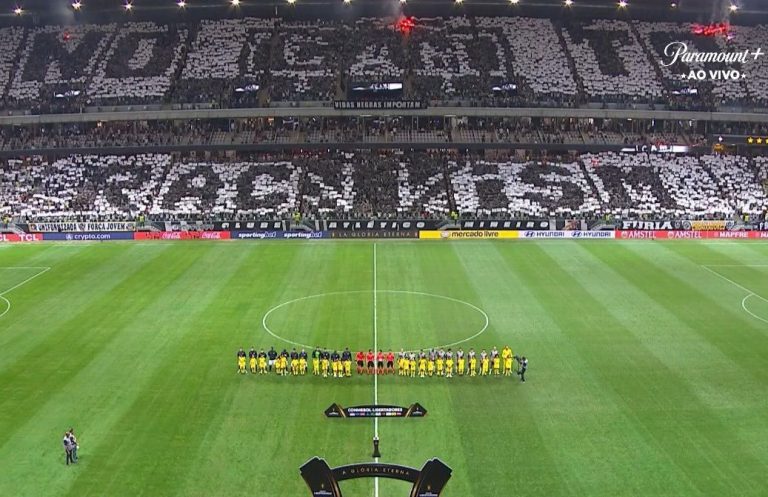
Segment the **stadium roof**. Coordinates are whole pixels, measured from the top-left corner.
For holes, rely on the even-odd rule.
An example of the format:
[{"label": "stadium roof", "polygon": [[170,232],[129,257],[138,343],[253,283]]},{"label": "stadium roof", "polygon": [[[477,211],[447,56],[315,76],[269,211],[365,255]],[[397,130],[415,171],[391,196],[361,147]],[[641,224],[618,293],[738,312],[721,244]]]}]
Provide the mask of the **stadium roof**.
[{"label": "stadium roof", "polygon": [[[401,14],[420,16],[475,15],[525,15],[555,17],[614,17],[660,20],[685,20],[699,22],[718,22],[728,19],[736,25],[768,21],[768,3],[764,0],[626,0],[626,6],[620,6],[620,0],[573,0],[569,7],[564,0],[185,0],[180,8],[178,0],[0,0],[0,18],[4,24],[22,22],[34,24],[115,21],[130,16],[138,20],[172,21],[180,18],[213,18],[248,15],[255,16],[276,16],[315,18],[338,18],[362,16],[384,16]],[[126,2],[130,2],[132,8],[124,9]],[[22,8],[21,15],[13,13],[18,8]],[[75,3],[81,4],[78,9],[72,8]]]}]

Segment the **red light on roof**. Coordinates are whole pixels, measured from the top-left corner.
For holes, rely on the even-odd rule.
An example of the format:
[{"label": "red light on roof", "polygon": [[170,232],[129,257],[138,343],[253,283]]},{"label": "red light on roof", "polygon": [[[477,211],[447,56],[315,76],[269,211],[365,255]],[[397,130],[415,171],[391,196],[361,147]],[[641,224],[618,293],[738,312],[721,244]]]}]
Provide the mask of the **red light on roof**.
[{"label": "red light on roof", "polygon": [[413,17],[402,17],[395,23],[394,28],[398,31],[403,34],[409,34],[415,26],[415,21]]},{"label": "red light on roof", "polygon": [[692,32],[694,35],[711,37],[718,36],[729,36],[730,27],[728,23],[716,23],[714,24],[703,25],[699,24],[694,24],[692,28]]}]

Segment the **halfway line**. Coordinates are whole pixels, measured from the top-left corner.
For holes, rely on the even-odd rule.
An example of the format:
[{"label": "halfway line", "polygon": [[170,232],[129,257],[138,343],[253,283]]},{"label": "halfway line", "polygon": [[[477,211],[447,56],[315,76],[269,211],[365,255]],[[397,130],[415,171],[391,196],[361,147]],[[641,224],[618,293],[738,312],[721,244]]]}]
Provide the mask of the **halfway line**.
[{"label": "halfway line", "polygon": [[[375,356],[374,363],[374,405],[378,405],[378,337],[377,314],[377,295],[378,291],[377,276],[377,246],[374,241],[373,248],[373,322],[374,344],[373,352]],[[374,479],[374,497],[379,497],[379,480],[377,476]],[[374,417],[374,436],[377,440],[379,436],[378,421],[378,417]],[[375,463],[379,463],[379,457],[374,458]]]}]

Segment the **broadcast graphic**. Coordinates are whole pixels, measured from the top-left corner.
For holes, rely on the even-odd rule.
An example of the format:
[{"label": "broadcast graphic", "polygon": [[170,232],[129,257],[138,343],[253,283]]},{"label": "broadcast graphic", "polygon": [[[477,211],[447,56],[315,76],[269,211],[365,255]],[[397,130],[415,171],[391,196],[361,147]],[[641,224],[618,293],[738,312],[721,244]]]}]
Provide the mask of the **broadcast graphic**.
[{"label": "broadcast graphic", "polygon": [[[691,36],[685,41],[671,41],[663,47],[663,60],[659,60],[660,67],[675,73],[681,81],[699,82],[704,81],[736,81],[747,78],[752,74],[755,78],[760,77],[765,53],[762,46],[754,45],[754,39],[749,39],[745,31],[737,28],[732,29],[726,21],[707,25],[693,24],[690,29]],[[707,46],[708,50],[700,48]],[[695,91],[688,88],[688,92]]]},{"label": "broadcast graphic", "polygon": [[308,487],[313,497],[342,497],[339,481],[361,478],[386,478],[400,480],[412,484],[409,493],[402,493],[411,497],[439,497],[451,476],[452,470],[437,458],[427,461],[421,469],[382,463],[362,463],[330,468],[324,459],[316,457],[311,459],[300,468],[300,472]]}]

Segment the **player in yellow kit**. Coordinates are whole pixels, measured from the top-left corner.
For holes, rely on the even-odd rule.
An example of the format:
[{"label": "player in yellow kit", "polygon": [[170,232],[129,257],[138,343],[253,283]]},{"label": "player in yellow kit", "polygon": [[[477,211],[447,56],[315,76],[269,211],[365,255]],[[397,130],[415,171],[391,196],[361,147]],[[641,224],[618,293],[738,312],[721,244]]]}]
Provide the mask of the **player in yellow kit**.
[{"label": "player in yellow kit", "polygon": [[408,364],[409,369],[410,377],[416,377],[417,366],[416,357],[415,353],[411,352],[409,357]]},{"label": "player in yellow kit", "polygon": [[498,353],[497,353],[492,356],[492,357],[491,361],[493,370],[493,374],[496,376],[500,376],[501,359]]},{"label": "player in yellow kit", "polygon": [[321,353],[321,349],[315,348],[312,353],[312,375],[321,375],[320,363]]},{"label": "player in yellow kit", "polygon": [[290,371],[293,376],[299,375],[299,355],[295,348],[290,352]]},{"label": "player in yellow kit", "polygon": [[507,376],[511,376],[513,369],[513,354],[512,350],[509,346],[505,346],[502,350],[501,356],[502,355],[504,375]]},{"label": "player in yellow kit", "polygon": [[450,379],[453,375],[453,364],[454,360],[453,358],[453,354],[450,349],[446,352],[445,363],[445,376]]},{"label": "player in yellow kit", "polygon": [[434,375],[435,369],[435,359],[434,352],[430,352],[427,357],[427,375],[431,377]]},{"label": "player in yellow kit", "polygon": [[473,349],[470,349],[468,354],[469,362],[469,374],[472,378],[473,377],[477,375],[477,358],[475,353]]},{"label": "player in yellow kit", "polygon": [[321,352],[321,357],[320,361],[322,374],[323,378],[328,376],[329,365],[330,359],[330,354],[329,352],[325,350]]},{"label": "player in yellow kit", "polygon": [[342,366],[343,364],[343,376],[347,377],[351,377],[352,355],[351,351],[347,348],[341,353]]},{"label": "player in yellow kit", "polygon": [[251,348],[248,354],[249,360],[249,369],[252,374],[255,374],[257,371],[257,361],[256,357],[257,355],[255,349]]},{"label": "player in yellow kit", "polygon": [[303,348],[299,354],[299,374],[303,376],[304,375],[306,375],[307,370],[308,356],[305,350]]},{"label": "player in yellow kit", "polygon": [[459,349],[456,354],[457,366],[457,372],[459,376],[463,376],[465,372],[466,360],[464,356],[464,353],[462,349]]},{"label": "player in yellow kit", "polygon": [[341,377],[343,373],[343,369],[340,354],[335,350],[331,355],[331,368],[333,373],[333,377]]},{"label": "player in yellow kit", "polygon": [[443,376],[444,374],[444,353],[442,349],[437,352],[436,363],[436,372],[437,376]]},{"label": "player in yellow kit", "polygon": [[485,376],[489,375],[490,369],[490,359],[487,353],[482,349],[480,356],[480,372],[481,376]]},{"label": "player in yellow kit", "polygon": [[425,354],[422,352],[419,357],[419,377],[423,378],[426,376],[427,360]]},{"label": "player in yellow kit", "polygon": [[237,353],[237,360],[238,372],[241,374],[246,374],[246,355],[245,351],[241,348]]},{"label": "player in yellow kit", "polygon": [[259,374],[266,374],[267,372],[267,356],[263,349],[258,353],[258,366]]},{"label": "player in yellow kit", "polygon": [[285,351],[284,350],[279,359],[280,369],[280,374],[284,376],[288,376],[288,364],[289,356],[287,352]]}]

